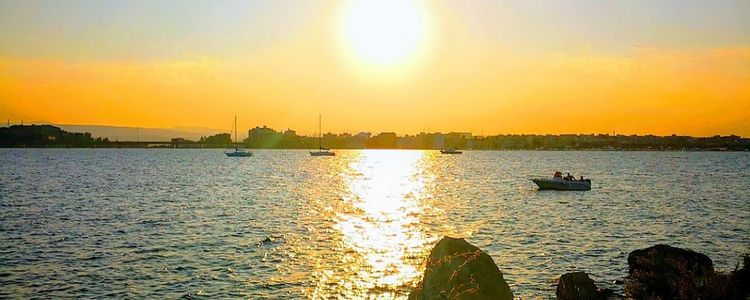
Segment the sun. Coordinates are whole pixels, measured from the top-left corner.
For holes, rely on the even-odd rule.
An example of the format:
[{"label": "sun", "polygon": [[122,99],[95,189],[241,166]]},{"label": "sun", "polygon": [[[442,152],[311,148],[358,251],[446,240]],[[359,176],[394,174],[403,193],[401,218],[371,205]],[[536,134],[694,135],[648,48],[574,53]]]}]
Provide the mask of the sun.
[{"label": "sun", "polygon": [[396,65],[404,62],[414,55],[424,43],[427,34],[425,9],[418,2],[410,0],[357,0],[350,3],[344,10],[342,21],[344,40],[350,50],[360,59],[369,64],[384,66]]}]

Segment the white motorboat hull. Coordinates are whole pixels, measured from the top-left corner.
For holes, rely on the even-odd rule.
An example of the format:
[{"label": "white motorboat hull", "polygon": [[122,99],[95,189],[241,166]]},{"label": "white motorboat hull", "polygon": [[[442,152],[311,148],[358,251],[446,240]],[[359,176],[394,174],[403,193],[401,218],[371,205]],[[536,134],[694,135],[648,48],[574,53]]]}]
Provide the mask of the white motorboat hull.
[{"label": "white motorboat hull", "polygon": [[532,179],[533,182],[537,184],[540,190],[565,190],[582,191],[591,190],[591,181],[587,179],[582,181],[574,180],[548,179],[543,179]]}]

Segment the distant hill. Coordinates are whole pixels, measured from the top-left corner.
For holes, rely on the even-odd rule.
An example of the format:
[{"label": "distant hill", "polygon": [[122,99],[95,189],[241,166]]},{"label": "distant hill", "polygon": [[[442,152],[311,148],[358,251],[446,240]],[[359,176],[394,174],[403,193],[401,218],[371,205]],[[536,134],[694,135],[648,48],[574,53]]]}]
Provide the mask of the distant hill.
[{"label": "distant hill", "polygon": [[78,148],[101,147],[109,146],[109,142],[105,139],[98,138],[94,138],[88,133],[72,132],[68,132],[51,125],[12,125],[14,126],[0,128],[0,147],[44,148],[51,147]]},{"label": "distant hill", "polygon": [[112,141],[168,141],[174,138],[184,138],[190,140],[198,140],[200,137],[214,135],[220,133],[225,133],[228,131],[207,128],[189,127],[161,128],[145,128],[127,127],[94,125],[79,125],[57,124],[50,124],[70,132],[89,132],[93,138],[107,138]]}]

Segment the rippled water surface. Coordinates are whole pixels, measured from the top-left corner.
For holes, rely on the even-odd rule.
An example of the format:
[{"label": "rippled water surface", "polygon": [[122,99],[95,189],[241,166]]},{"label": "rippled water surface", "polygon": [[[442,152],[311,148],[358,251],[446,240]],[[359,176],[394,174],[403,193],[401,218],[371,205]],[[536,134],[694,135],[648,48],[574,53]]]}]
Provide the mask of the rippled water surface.
[{"label": "rippled water surface", "polygon": [[[406,151],[394,150],[338,151],[337,157],[310,157],[306,151],[256,151],[252,158],[227,158],[219,150],[5,149],[0,154],[0,297],[72,297],[172,298],[185,296],[262,298],[404,298],[421,277],[424,261],[434,243],[444,235],[463,237],[488,252],[499,266],[517,297],[553,297],[555,277],[572,270],[587,270],[601,286],[622,290],[608,283],[626,276],[628,252],[662,242],[708,254],[719,268],[730,269],[750,247],[750,153],[624,152],[501,152],[468,151],[461,155],[441,155],[436,151]],[[557,169],[593,178],[593,190],[585,192],[538,191],[528,178],[539,175],[548,176]]]}]

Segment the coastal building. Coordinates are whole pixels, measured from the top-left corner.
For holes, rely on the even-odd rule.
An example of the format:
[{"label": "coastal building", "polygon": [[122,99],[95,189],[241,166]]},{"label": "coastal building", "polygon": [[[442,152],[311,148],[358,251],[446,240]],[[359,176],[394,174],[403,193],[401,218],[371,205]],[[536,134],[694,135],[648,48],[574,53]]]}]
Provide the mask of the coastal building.
[{"label": "coastal building", "polygon": [[369,139],[367,143],[367,148],[380,149],[389,149],[396,148],[398,138],[395,132],[381,132],[381,133]]},{"label": "coastal building", "polygon": [[248,131],[248,137],[245,141],[245,144],[252,148],[278,148],[278,142],[283,138],[283,134],[272,129],[264,125],[263,127],[257,127],[253,128]]}]

